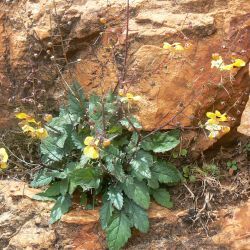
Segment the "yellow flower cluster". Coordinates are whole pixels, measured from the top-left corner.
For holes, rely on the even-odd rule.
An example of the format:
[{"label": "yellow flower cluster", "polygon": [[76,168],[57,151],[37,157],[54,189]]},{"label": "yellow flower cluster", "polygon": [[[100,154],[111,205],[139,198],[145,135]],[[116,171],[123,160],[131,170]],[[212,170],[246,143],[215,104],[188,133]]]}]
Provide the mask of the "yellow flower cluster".
[{"label": "yellow flower cluster", "polygon": [[219,54],[215,53],[216,54],[212,54],[211,68],[217,68],[221,70],[222,71],[229,71],[233,69],[234,68],[238,68],[243,67],[247,64],[242,59],[234,58],[232,59],[232,63],[230,64],[225,64],[222,58]]},{"label": "yellow flower cluster", "polygon": [[205,124],[205,128],[210,132],[208,137],[211,139],[218,138],[227,133],[230,131],[230,127],[228,126],[222,125],[219,123],[223,122],[227,122],[228,120],[228,118],[226,114],[222,114],[218,111],[217,110],[213,113],[214,112],[207,112],[206,115],[209,118]]},{"label": "yellow flower cluster", "polygon": [[[48,135],[48,133],[46,129],[41,126],[41,122],[37,122],[33,117],[25,113],[18,113],[17,115],[16,113],[16,118],[22,120],[19,124],[21,127],[24,133],[26,133],[32,137],[32,138],[41,139],[41,140],[46,138]],[[47,119],[48,121],[52,119],[52,115],[47,115],[51,117],[47,117]],[[33,126],[32,126],[29,124],[33,124]]]},{"label": "yellow flower cluster", "polygon": [[121,96],[121,101],[124,102],[130,103],[140,101],[141,99],[141,97],[139,96],[135,96],[131,93],[126,93],[125,95],[125,91],[122,89],[121,88],[118,92],[119,96]]},{"label": "yellow flower cluster", "polygon": [[8,156],[8,155],[5,148],[0,148],[0,169],[5,169],[7,168]]}]

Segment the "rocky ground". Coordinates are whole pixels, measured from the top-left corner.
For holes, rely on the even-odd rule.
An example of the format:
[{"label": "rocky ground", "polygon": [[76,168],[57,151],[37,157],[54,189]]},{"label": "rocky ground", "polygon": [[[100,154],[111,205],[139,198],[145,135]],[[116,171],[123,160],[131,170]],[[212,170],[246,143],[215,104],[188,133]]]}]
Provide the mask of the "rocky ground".
[{"label": "rocky ground", "polygon": [[[245,250],[250,249],[250,202],[249,198],[250,176],[249,156],[242,148],[242,146],[248,139],[244,138],[240,141],[231,143],[229,147],[220,147],[220,154],[216,148],[204,155],[203,161],[213,161],[219,164],[221,172],[220,179],[205,175],[194,183],[189,183],[170,189],[175,205],[172,211],[152,203],[149,214],[152,229],[145,235],[134,230],[133,236],[125,248],[131,250],[145,249],[149,250],[158,249],[226,249]],[[9,250],[38,249],[57,249],[100,250],[106,248],[105,239],[98,222],[99,218],[97,210],[84,210],[78,204],[74,204],[74,209],[63,217],[61,221],[53,225],[48,224],[50,210],[53,204],[46,202],[32,200],[33,196],[40,191],[29,187],[27,182],[16,180],[11,176],[5,180],[0,180],[0,229],[1,233],[0,242],[1,249]],[[237,160],[239,169],[237,173],[230,175],[225,165],[226,160],[233,159]]]}]

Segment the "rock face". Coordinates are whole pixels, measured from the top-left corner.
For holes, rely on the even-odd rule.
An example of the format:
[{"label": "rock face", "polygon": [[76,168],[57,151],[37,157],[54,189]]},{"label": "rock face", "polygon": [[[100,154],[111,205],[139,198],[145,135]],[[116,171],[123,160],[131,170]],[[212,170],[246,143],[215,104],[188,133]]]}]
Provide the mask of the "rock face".
[{"label": "rock face", "polygon": [[[205,112],[217,109],[228,113],[232,118],[231,127],[238,124],[250,92],[248,68],[235,69],[230,73],[211,68],[211,53],[219,53],[229,63],[232,53],[248,62],[250,54],[250,2],[246,0],[212,0],[152,0],[134,0],[130,7],[128,60],[125,84],[131,91],[144,97],[140,105],[139,117],[145,130],[151,130],[172,119],[170,126],[164,127],[197,125],[199,121],[204,119]],[[66,81],[78,80],[87,91],[100,91],[100,84],[106,89],[113,88],[120,77],[125,53],[124,48],[126,28],[125,16],[126,10],[125,1],[105,0],[92,1],[88,0],[74,0],[70,1],[58,0],[46,0],[36,1],[26,0],[0,2],[0,106],[2,114],[0,121],[0,128],[10,127],[11,123],[10,115],[16,107],[32,110],[38,114],[53,109],[64,93],[63,84]],[[183,52],[175,53],[162,49],[163,42],[180,42],[188,47]]]},{"label": "rock face", "polygon": [[[239,127],[238,128],[238,132],[239,132],[245,135],[250,136],[250,95],[249,98],[243,113],[241,118],[241,122]],[[250,74],[250,70],[249,71],[249,76]],[[250,69],[250,65],[249,68]]]},{"label": "rock face", "polygon": [[248,136],[250,136],[250,99],[249,99],[246,106],[241,118],[241,123],[239,127],[238,128],[238,132],[239,132]]},{"label": "rock face", "polygon": [[250,201],[249,201],[240,207],[232,209],[231,213],[229,218],[225,216],[225,218],[221,219],[220,223],[222,228],[221,232],[213,237],[213,241],[217,244],[221,245],[228,246],[232,249],[235,250],[239,249],[246,250],[250,249],[250,223],[249,225],[250,217]]},{"label": "rock face", "polygon": [[[5,180],[7,181],[0,181],[0,201],[2,205],[0,207],[0,248],[6,250],[41,250],[45,249],[49,250],[62,249],[87,250],[102,250],[106,249],[105,237],[99,226],[99,214],[97,210],[83,210],[79,207],[75,208],[63,217],[61,221],[52,225],[48,225],[50,209],[53,205],[52,203],[32,200],[31,198],[41,190],[29,188],[27,184],[23,182],[13,181]],[[133,231],[133,237],[124,249],[136,250],[137,249],[173,249],[177,247],[180,249],[197,249],[200,247],[203,249],[240,249],[249,250],[249,236],[250,230],[249,225],[250,217],[249,210],[250,202],[248,201],[237,207],[230,207],[226,209],[219,209],[217,219],[213,224],[219,225],[219,231],[211,238],[200,236],[201,232],[194,232],[182,222],[182,218],[189,216],[188,211],[174,211],[152,204],[149,213],[151,225],[150,233],[141,235],[138,231]],[[155,235],[155,240],[148,240],[149,235]]]},{"label": "rock face", "polygon": [[[104,235],[99,226],[99,214],[98,210],[83,210],[76,208],[64,216],[60,222],[53,225],[48,225],[50,210],[53,205],[51,202],[41,202],[30,199],[42,190],[29,188],[25,182],[9,181],[0,181],[0,202],[5,205],[0,207],[0,233],[1,231],[0,245],[1,249],[9,250],[13,249],[17,250],[44,249],[52,250],[57,249],[94,250],[104,250],[106,245]],[[175,223],[178,218],[176,214],[167,209],[154,204],[149,212],[149,217],[153,220],[165,220],[166,223]]]}]

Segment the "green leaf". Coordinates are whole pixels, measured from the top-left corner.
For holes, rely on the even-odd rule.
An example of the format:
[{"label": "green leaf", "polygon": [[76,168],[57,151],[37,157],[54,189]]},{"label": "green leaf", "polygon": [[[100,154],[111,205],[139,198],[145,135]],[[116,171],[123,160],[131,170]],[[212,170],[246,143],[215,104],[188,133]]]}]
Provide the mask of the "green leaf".
[{"label": "green leaf", "polygon": [[55,201],[55,198],[51,197],[44,196],[43,193],[39,193],[37,194],[33,196],[32,195],[32,199],[39,201]]},{"label": "green leaf", "polygon": [[157,176],[153,173],[151,174],[151,178],[147,180],[148,182],[148,186],[152,188],[153,189],[158,189],[159,188],[159,184]]},{"label": "green leaf", "polygon": [[105,165],[107,169],[110,173],[111,174],[116,177],[116,179],[120,181],[121,182],[123,182],[125,178],[125,174],[123,169],[122,160],[120,156],[120,152],[117,148],[112,145],[111,146],[106,149],[105,149],[103,157],[106,163]]},{"label": "green leaf", "polygon": [[82,187],[83,191],[88,190],[92,188],[98,188],[100,181],[100,180],[97,175],[97,174],[93,168],[87,167],[88,168],[78,169],[75,170],[69,174],[70,182],[70,194],[72,194],[76,188],[78,186]]},{"label": "green leaf", "polygon": [[41,193],[43,196],[52,197],[60,195],[60,182],[55,182],[53,183],[52,183],[48,189],[42,193]]},{"label": "green leaf", "polygon": [[56,145],[57,140],[58,139],[51,136],[50,136],[41,141],[40,148],[40,149],[42,156],[42,160],[44,164],[48,164],[48,165],[54,162],[61,161],[63,158],[65,153],[64,150]]},{"label": "green leaf", "polygon": [[131,178],[127,178],[126,182],[122,184],[125,194],[131,199],[138,205],[145,209],[147,209],[149,208],[150,198],[149,191],[147,186],[144,182],[136,180],[135,178],[134,180]]},{"label": "green leaf", "polygon": [[89,117],[92,121],[96,122],[99,121],[102,115],[102,106],[100,97],[94,94],[93,93],[90,97],[89,102]]},{"label": "green leaf", "polygon": [[90,158],[86,156],[83,154],[82,154],[80,159],[80,163],[79,166],[83,167],[89,162]]},{"label": "green leaf", "polygon": [[85,113],[86,107],[86,102],[82,88],[79,84],[75,82],[71,87],[72,92],[70,91],[69,90],[68,99],[69,106],[68,108],[70,112],[70,113],[75,114],[80,117]]},{"label": "green leaf", "polygon": [[84,139],[85,135],[84,134],[80,134],[75,131],[73,131],[71,135],[71,138],[73,143],[76,148],[80,150],[84,148]]},{"label": "green leaf", "polygon": [[172,131],[168,132],[158,132],[148,137],[143,140],[141,145],[144,150],[149,151],[151,150],[155,152],[156,153],[161,153],[169,151],[177,146],[180,142],[179,137],[179,133],[178,135],[177,131]]},{"label": "green leaf", "polygon": [[[133,129],[133,126],[136,128],[139,129],[143,128],[142,127],[139,122],[134,116],[129,116],[131,117],[121,119],[120,122],[122,125],[123,126],[127,128],[128,129]],[[133,125],[132,127],[131,122]]]},{"label": "green leaf", "polygon": [[36,174],[32,182],[31,183],[31,187],[35,188],[40,187],[47,185],[52,182],[53,178],[50,174],[49,175],[48,169],[44,169],[42,170]]},{"label": "green leaf", "polygon": [[109,250],[120,250],[126,243],[131,236],[130,223],[129,219],[127,217],[123,211],[119,211],[116,215],[111,218],[111,221],[107,229],[107,239]]},{"label": "green leaf", "polygon": [[86,193],[82,193],[80,197],[80,202],[79,200],[80,205],[84,206],[85,204],[86,206],[87,200],[87,194]]},{"label": "green leaf", "polygon": [[130,137],[130,141],[127,148],[129,149],[127,150],[132,150],[136,148],[137,147],[138,139],[139,141],[139,136],[137,132],[135,130],[132,134],[131,139]]},{"label": "green leaf", "polygon": [[237,165],[232,165],[232,167],[230,167],[234,170],[237,170],[238,169]]},{"label": "green leaf", "polygon": [[101,225],[103,230],[106,229],[109,223],[112,216],[112,214],[114,210],[113,205],[112,207],[111,201],[104,198],[103,201],[102,208],[101,206],[100,213],[100,219]]},{"label": "green leaf", "polygon": [[110,127],[108,131],[106,132],[109,134],[122,134],[122,126],[120,125],[115,125],[111,127]]},{"label": "green leaf", "polygon": [[133,225],[140,231],[144,233],[145,233],[148,231],[149,227],[149,222],[148,218],[147,211],[142,208],[136,204],[136,203],[129,199],[126,199],[124,204],[126,213],[128,216]]},{"label": "green leaf", "polygon": [[120,137],[116,138],[112,141],[112,145],[114,145],[116,147],[121,147],[125,145],[128,145],[129,144],[129,140],[128,140],[127,136],[123,135],[124,136],[118,136]]},{"label": "green leaf", "polygon": [[151,154],[142,150],[141,150],[137,152],[133,160],[132,160],[130,164],[131,164],[133,170],[132,172],[134,176],[141,180],[144,178],[150,179],[151,177],[151,173],[150,168],[153,164],[153,158]]},{"label": "green leaf", "polygon": [[117,105],[117,96],[111,92],[109,92],[106,96],[104,105],[106,114],[106,116],[110,119],[114,116],[119,107],[119,105]]},{"label": "green leaf", "polygon": [[186,157],[188,153],[187,149],[182,149],[180,153],[181,156]]},{"label": "green leaf", "polygon": [[63,214],[67,213],[68,212],[70,207],[71,207],[71,199],[69,195],[67,194],[64,196],[59,196],[57,200],[51,211],[50,220],[50,224],[52,224],[61,218]]},{"label": "green leaf", "polygon": [[64,148],[64,145],[66,140],[68,136],[68,134],[66,130],[67,129],[61,128],[57,128],[61,133],[61,135],[57,137],[56,145],[60,148]]},{"label": "green leaf", "polygon": [[174,159],[177,159],[179,156],[178,152],[173,152],[172,155]]},{"label": "green leaf", "polygon": [[190,175],[189,178],[190,183],[191,182],[195,182],[196,181],[196,177],[194,175]]},{"label": "green leaf", "polygon": [[118,209],[119,210],[121,210],[123,206],[123,195],[121,189],[117,187],[111,187],[108,192],[107,194],[109,198],[108,199],[110,200],[114,207]]},{"label": "green leaf", "polygon": [[170,163],[163,160],[160,160],[158,159],[151,169],[152,175],[154,175],[158,180],[161,183],[169,184],[173,184],[177,183],[181,181],[181,175],[180,173],[175,166]]},{"label": "green leaf", "polygon": [[173,206],[173,204],[170,199],[170,194],[165,189],[161,188],[160,189],[154,190],[152,192],[153,197],[157,203],[158,203],[163,206],[168,208],[172,208]]},{"label": "green leaf", "polygon": [[66,179],[62,179],[64,180],[60,181],[60,194],[65,195],[67,193],[69,185],[69,181],[68,178]]}]

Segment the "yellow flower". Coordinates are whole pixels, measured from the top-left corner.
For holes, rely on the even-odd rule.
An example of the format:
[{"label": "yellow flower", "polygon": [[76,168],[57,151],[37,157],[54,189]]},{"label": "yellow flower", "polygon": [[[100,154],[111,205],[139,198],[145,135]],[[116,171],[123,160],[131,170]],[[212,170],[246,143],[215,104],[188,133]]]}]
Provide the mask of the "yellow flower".
[{"label": "yellow flower", "polygon": [[45,120],[43,121],[50,122],[53,118],[54,117],[50,114],[45,114],[43,118]]},{"label": "yellow flower", "polygon": [[119,89],[118,92],[119,96],[124,96],[125,92],[124,89]]},{"label": "yellow flower", "polygon": [[0,168],[2,169],[6,169],[7,167],[8,155],[5,149],[6,148],[0,148]]},{"label": "yellow flower", "polygon": [[134,102],[132,101],[136,102],[141,100],[141,97],[139,96],[134,96],[133,94],[129,93],[127,93],[126,96],[121,98],[121,101],[124,102]]},{"label": "yellow flower", "polygon": [[[218,126],[216,129],[212,130],[211,128],[207,127],[205,128],[208,129],[210,132],[208,136],[211,140],[212,139],[219,138],[230,131],[230,127],[226,126],[215,125]],[[220,129],[217,128],[220,127]]]},{"label": "yellow flower", "polygon": [[235,67],[239,67],[237,68],[244,67],[246,65],[245,61],[244,61],[241,59],[235,58],[237,59],[233,59],[233,63],[229,64],[225,64],[221,56],[217,53],[213,54],[212,55],[211,68],[215,68],[213,67],[220,69],[222,71],[229,71],[233,69]]},{"label": "yellow flower", "polygon": [[180,44],[182,43],[173,43],[172,45],[176,51],[183,51],[184,49],[184,47]]},{"label": "yellow flower", "polygon": [[224,66],[224,64],[223,60],[221,56],[217,54],[214,54],[212,55],[211,68],[216,68],[221,69],[222,66]]},{"label": "yellow flower", "polygon": [[23,132],[26,133],[27,133],[33,138],[41,139],[41,140],[46,138],[48,135],[48,133],[46,129],[42,128],[40,128],[36,129],[29,125],[24,125],[22,128]]},{"label": "yellow flower", "polygon": [[230,127],[218,124],[221,122],[229,121],[226,115],[227,114],[222,114],[218,111],[215,111],[215,113],[209,112],[206,114],[208,118],[210,118],[205,124],[205,129],[206,129],[210,132],[208,136],[210,139],[219,138],[230,131]]},{"label": "yellow flower", "polygon": [[111,140],[109,139],[104,139],[103,142],[103,147],[107,147],[110,146],[111,142]]},{"label": "yellow flower", "polygon": [[37,138],[41,140],[46,138],[47,136],[48,138],[48,133],[46,129],[44,128],[37,128],[39,129],[35,129],[34,135],[36,139]]},{"label": "yellow flower", "polygon": [[89,136],[85,138],[84,143],[87,146],[84,149],[84,155],[85,155],[90,158],[92,159],[96,159],[99,158],[99,150],[98,148],[99,140],[97,140],[93,137],[91,136]]},{"label": "yellow flower", "polygon": [[23,120],[24,120],[29,123],[34,123],[39,125],[41,123],[39,122],[38,122],[31,116],[25,113],[17,113],[16,116],[16,118]]},{"label": "yellow flower", "polygon": [[222,64],[224,65],[221,65],[220,70],[223,71],[229,71],[233,69],[234,68],[234,64],[230,64],[226,65]]},{"label": "yellow flower", "polygon": [[222,126],[217,124],[211,124],[207,123],[206,122],[205,127],[208,131],[220,131],[222,128]]},{"label": "yellow flower", "polygon": [[226,113],[223,114],[219,113],[221,112],[216,110],[215,113],[211,112],[207,112],[206,115],[209,119],[210,118],[207,122],[210,124],[219,124],[219,122],[223,122],[228,121],[228,119]]},{"label": "yellow flower", "polygon": [[214,60],[216,61],[223,58],[217,53],[213,53],[212,56],[212,60]]},{"label": "yellow flower", "polygon": [[219,137],[219,131],[211,131],[208,136],[209,138],[210,139],[214,139]]},{"label": "yellow flower", "polygon": [[228,133],[230,131],[230,127],[228,126],[222,126],[221,132],[224,134]]},{"label": "yellow flower", "polygon": [[163,45],[163,49],[172,49],[172,45],[166,42],[164,42]]},{"label": "yellow flower", "polygon": [[34,133],[35,131],[35,130],[32,126],[28,125],[26,125],[22,126],[22,128],[23,132],[28,133]]},{"label": "yellow flower", "polygon": [[178,51],[183,51],[184,49],[183,45],[182,44],[177,42],[172,44],[173,45],[169,44],[171,43],[165,42],[163,44],[163,49],[166,49]]},{"label": "yellow flower", "polygon": [[241,68],[239,67],[244,67],[246,65],[245,61],[244,61],[241,59],[235,59],[233,63],[233,66],[236,67]]}]

